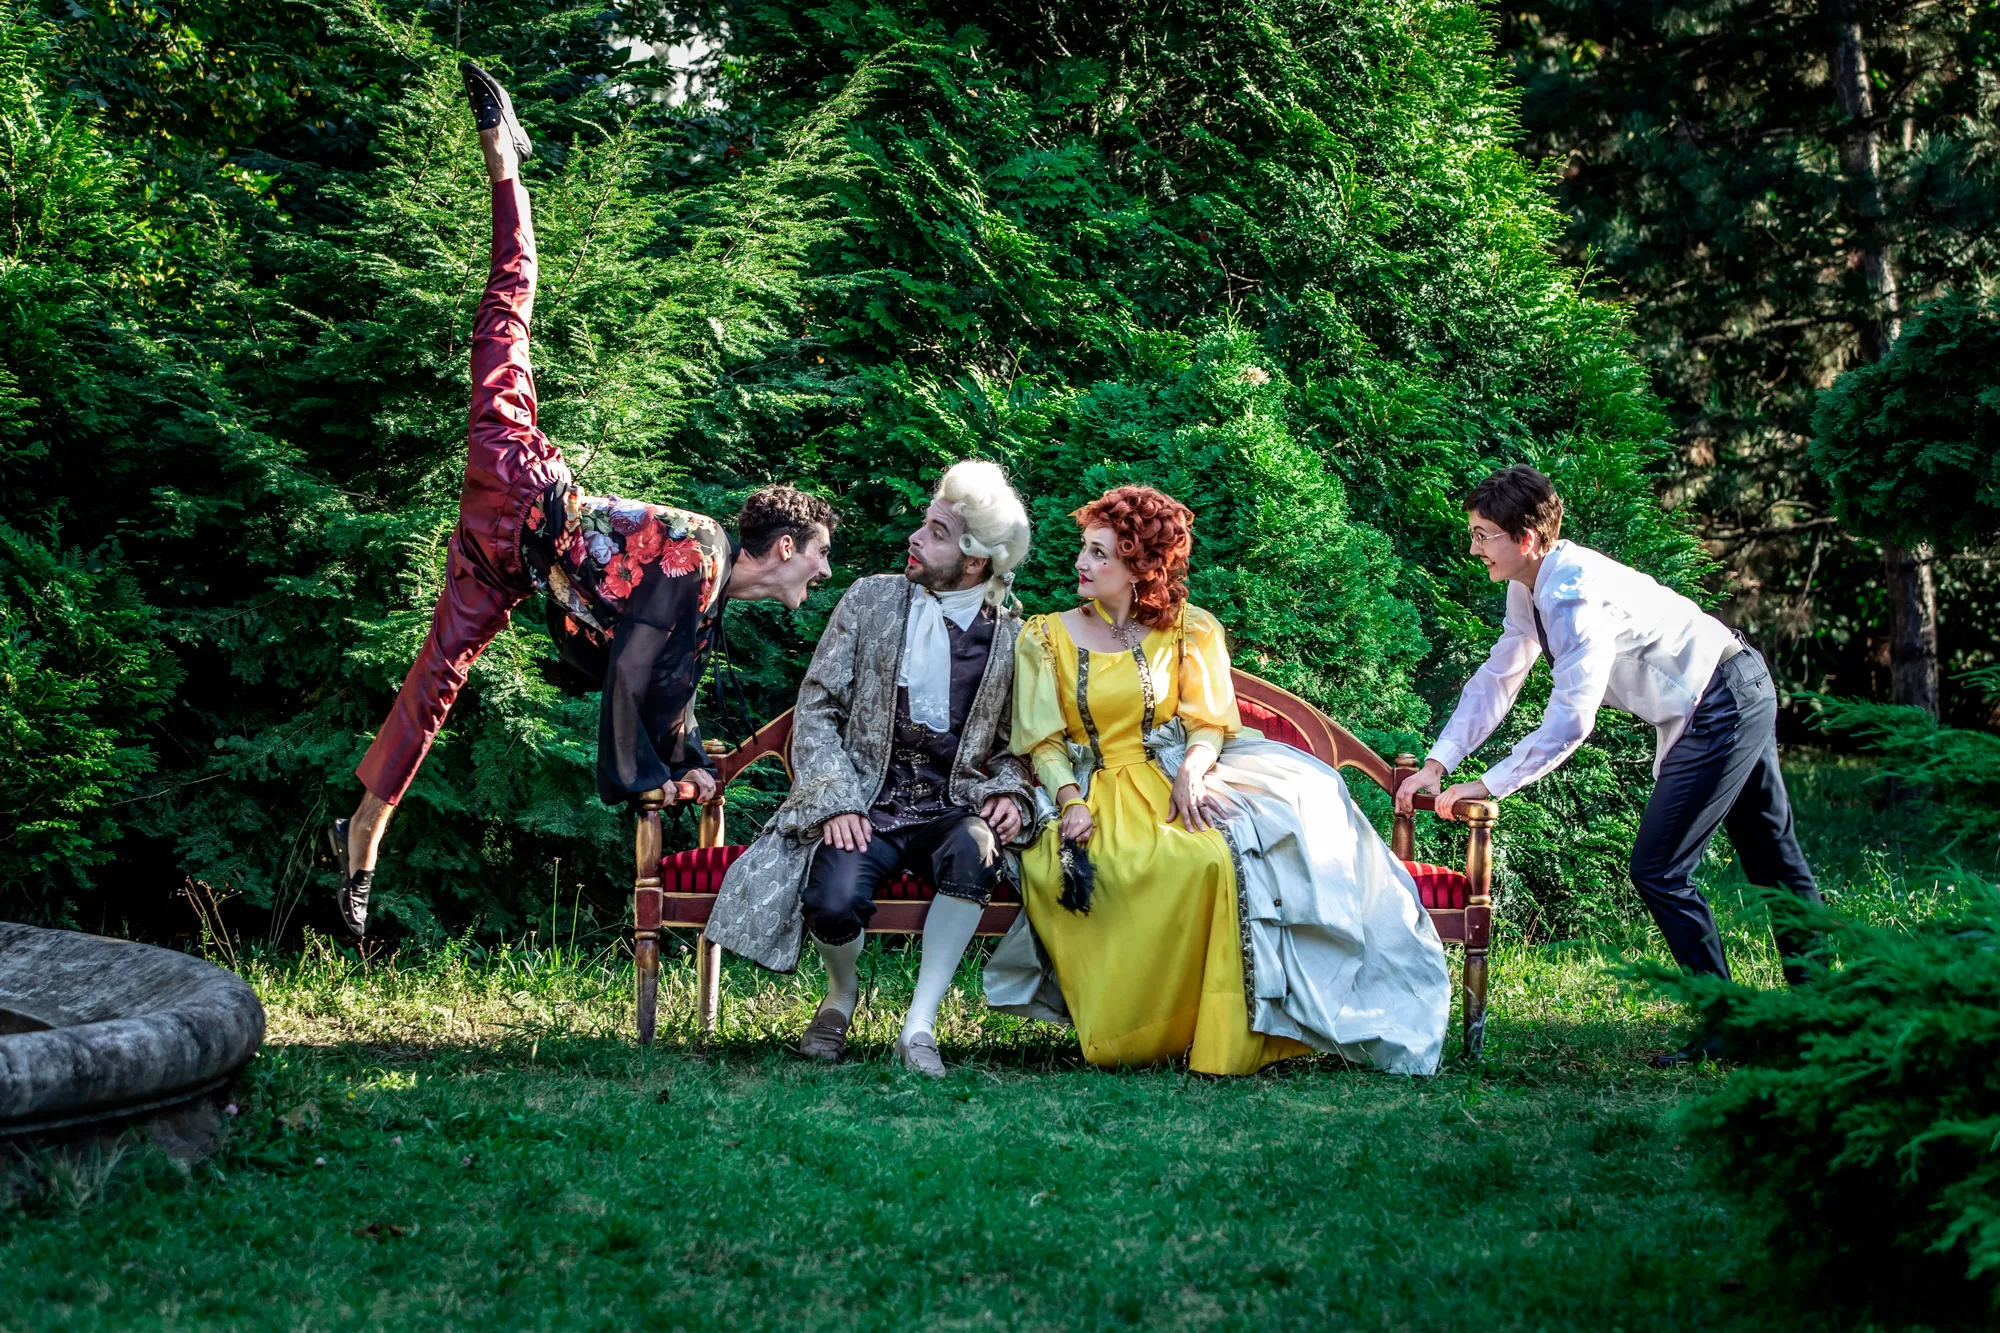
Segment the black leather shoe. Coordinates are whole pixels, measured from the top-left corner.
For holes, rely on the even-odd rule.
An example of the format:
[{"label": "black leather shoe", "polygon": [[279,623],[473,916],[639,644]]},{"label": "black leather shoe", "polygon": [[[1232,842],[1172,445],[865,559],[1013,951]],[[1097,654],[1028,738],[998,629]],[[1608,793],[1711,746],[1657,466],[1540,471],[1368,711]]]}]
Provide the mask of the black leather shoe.
[{"label": "black leather shoe", "polygon": [[491,76],[471,61],[461,61],[460,66],[468,97],[475,115],[476,127],[481,131],[503,126],[520,160],[525,160],[532,155],[532,144],[516,117],[508,92]]},{"label": "black leather shoe", "polygon": [[351,873],[348,846],[349,819],[338,819],[328,827],[328,837],[341,882],[336,892],[336,933],[344,943],[359,944],[365,937],[369,893],[372,886],[372,870]]},{"label": "black leather shoe", "polygon": [[1720,1036],[1711,1036],[1703,1040],[1692,1042],[1682,1048],[1650,1057],[1648,1062],[1652,1068],[1665,1069],[1697,1065],[1707,1060],[1724,1058],[1724,1046]]}]

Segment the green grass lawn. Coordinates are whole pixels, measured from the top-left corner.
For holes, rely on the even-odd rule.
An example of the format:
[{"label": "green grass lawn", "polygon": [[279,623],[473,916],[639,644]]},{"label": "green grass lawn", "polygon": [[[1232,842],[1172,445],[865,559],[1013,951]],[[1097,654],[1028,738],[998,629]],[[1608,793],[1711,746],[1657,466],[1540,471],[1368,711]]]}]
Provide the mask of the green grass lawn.
[{"label": "green grass lawn", "polygon": [[[1389,1077],[1318,1059],[1227,1082],[1168,1071],[1105,1073],[1081,1067],[1068,1032],[983,1012],[970,966],[940,1025],[950,1077],[934,1084],[895,1069],[888,1053],[915,970],[905,950],[872,951],[853,1057],[836,1069],[804,1065],[783,1051],[807,1021],[821,978],[729,970],[721,1037],[704,1051],[691,1043],[692,969],[684,951],[667,964],[661,1042],[644,1052],[631,1041],[628,964],[523,948],[355,963],[328,950],[244,967],[270,1009],[270,1038],[240,1092],[241,1114],[224,1151],[186,1174],[138,1149],[116,1167],[43,1159],[44,1179],[0,1210],[0,1329],[276,1328],[705,1329],[1094,1328],[1756,1330],[1826,1327],[1766,1288],[1729,1204],[1704,1187],[1674,1113],[1719,1073],[1649,1071],[1639,1057],[1673,1042],[1675,1013],[1620,980],[1650,938],[1636,927],[1620,939],[1497,950],[1488,1060],[1476,1076],[1457,1058],[1429,1081]],[[1715,882],[1743,974],[1773,984],[1777,973],[1757,908],[1739,902],[1725,870]],[[1842,881],[1877,913],[1923,909],[1889,863],[1860,858]]]}]

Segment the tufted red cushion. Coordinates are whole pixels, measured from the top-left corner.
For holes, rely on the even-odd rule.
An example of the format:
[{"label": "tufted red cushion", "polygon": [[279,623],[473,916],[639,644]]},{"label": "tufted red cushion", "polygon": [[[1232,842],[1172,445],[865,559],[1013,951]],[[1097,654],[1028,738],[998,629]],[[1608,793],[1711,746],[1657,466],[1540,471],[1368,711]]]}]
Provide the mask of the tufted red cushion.
[{"label": "tufted red cushion", "polygon": [[1238,705],[1242,723],[1262,733],[1267,739],[1310,752],[1311,748],[1304,734],[1287,718],[1250,699],[1238,696]]},{"label": "tufted red cushion", "polygon": [[1406,861],[1402,863],[1412,876],[1420,893],[1420,900],[1427,909],[1442,910],[1464,910],[1469,894],[1469,881],[1463,872],[1445,867],[1424,863]]},{"label": "tufted red cushion", "polygon": [[[728,869],[745,850],[743,845],[688,850],[667,855],[661,861],[662,890],[668,893],[712,894],[717,892]],[[927,901],[934,896],[934,890],[926,881],[908,872],[902,872],[878,888],[877,899]],[[1019,903],[1020,897],[1011,885],[1001,884],[992,896],[995,903]]]},{"label": "tufted red cushion", "polygon": [[723,846],[688,850],[667,855],[661,861],[662,889],[668,893],[716,893],[728,869],[747,848],[740,846]]}]

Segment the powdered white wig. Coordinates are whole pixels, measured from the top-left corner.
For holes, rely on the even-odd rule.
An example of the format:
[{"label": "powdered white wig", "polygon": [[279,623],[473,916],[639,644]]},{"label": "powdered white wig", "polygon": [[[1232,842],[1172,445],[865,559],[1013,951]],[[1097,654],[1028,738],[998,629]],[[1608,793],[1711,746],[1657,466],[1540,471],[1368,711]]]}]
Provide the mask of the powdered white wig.
[{"label": "powdered white wig", "polygon": [[1009,598],[1014,571],[1028,553],[1031,527],[1025,508],[1000,467],[988,461],[972,460],[956,463],[940,479],[934,498],[948,504],[965,521],[966,531],[959,542],[965,556],[990,560],[990,576],[986,585],[985,602],[998,607]]}]

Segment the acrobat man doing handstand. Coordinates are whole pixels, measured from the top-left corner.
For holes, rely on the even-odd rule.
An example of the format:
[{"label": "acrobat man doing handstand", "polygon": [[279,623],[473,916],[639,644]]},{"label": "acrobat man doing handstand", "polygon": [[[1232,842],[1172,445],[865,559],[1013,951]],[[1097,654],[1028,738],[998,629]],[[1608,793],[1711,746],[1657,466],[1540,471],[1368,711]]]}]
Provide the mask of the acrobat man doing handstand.
[{"label": "acrobat man doing handstand", "polygon": [[827,578],[834,513],[825,501],[782,485],[751,494],[736,517],[736,543],[709,517],[640,501],[581,494],[560,452],[538,428],[528,340],[538,267],[529,204],[517,167],[533,150],[501,85],[469,61],[461,66],[492,184],[490,280],[477,312],[471,348],[472,389],[467,458],[458,521],[429,635],[357,772],[366,791],[353,817],[334,822],[329,837],[341,878],[336,904],[341,932],[350,942],[362,939],[380,840],[477,658],[507,624],[515,607],[537,589],[546,594],[550,627],[565,670],[602,689],[597,773],[600,797],[609,805],[685,780],[705,802],[716,784],[691,707],[726,602],[767,598],[797,609],[813,584]]}]

